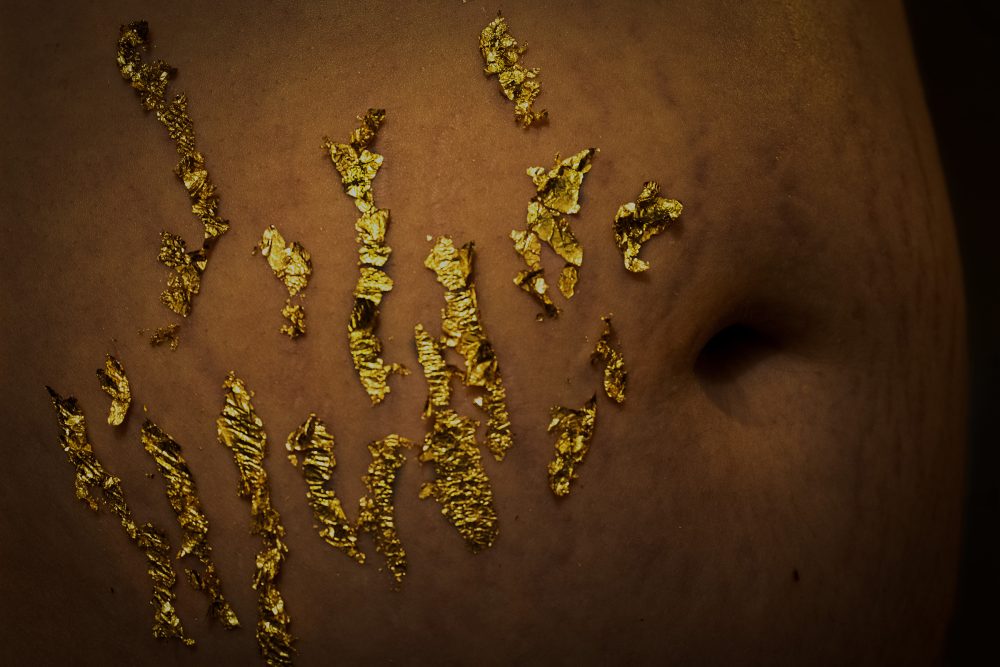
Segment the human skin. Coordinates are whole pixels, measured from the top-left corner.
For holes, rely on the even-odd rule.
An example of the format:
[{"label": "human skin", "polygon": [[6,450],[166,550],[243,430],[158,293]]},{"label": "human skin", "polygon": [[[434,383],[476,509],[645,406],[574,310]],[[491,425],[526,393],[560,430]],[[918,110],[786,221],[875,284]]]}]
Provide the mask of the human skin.
[{"label": "human skin", "polygon": [[[834,3],[835,7],[739,3],[669,5],[506,3],[502,8],[530,66],[539,66],[549,125],[522,131],[494,79],[485,79],[475,41],[497,8],[476,2],[315,8],[253,8],[225,2],[202,7],[13,7],[3,23],[4,148],[4,436],[0,564],[0,657],[8,664],[225,664],[257,661],[252,571],[258,548],[231,454],[215,440],[224,376],[233,369],[248,382],[269,436],[266,469],[291,550],[280,577],[301,664],[420,663],[922,664],[939,660],[953,601],[958,542],[966,370],[963,297],[951,215],[901,9],[895,2]],[[392,432],[420,440],[425,392],[411,337],[415,323],[438,332],[442,292],[423,260],[438,233],[476,243],[476,282],[482,314],[507,384],[515,445],[501,465],[486,456],[502,530],[493,548],[473,556],[419,488],[433,473],[410,453],[396,489],[397,524],[410,561],[403,589],[394,591],[367,537],[365,568],[324,544],[314,531],[301,474],[284,460],[283,440],[313,411],[337,438],[335,488],[353,516],[371,441]],[[107,510],[94,515],[78,501],[44,385],[81,399],[97,456],[118,477],[137,519],[154,521],[177,547],[180,534],[152,462],[138,444],[144,411],[180,443],[196,479],[224,589],[244,627],[230,634],[205,618],[205,600],[178,581],[178,610],[197,648],[153,640],[145,562]],[[176,352],[151,348],[135,331],[176,320],[157,300],[168,272],[155,261],[160,229],[198,241],[200,229],[174,176],[174,146],[116,71],[114,50],[119,24],[141,18],[151,23],[152,53],[180,70],[170,91],[187,93],[197,138],[233,229],[218,242]],[[370,105],[388,110],[374,147],[386,160],[375,182],[375,202],[391,211],[389,273],[397,283],[381,308],[385,357],[418,372],[391,381],[391,396],[373,409],[353,372],[345,332],[357,270],[353,226],[357,213],[320,145],[325,135],[343,142]],[[589,146],[600,147],[572,225],[586,250],[578,292],[555,321],[536,322],[537,305],[510,282],[520,266],[507,234],[522,225],[533,187],[524,170]],[[580,407],[600,386],[588,357],[610,311],[630,370],[627,402],[620,408],[599,397],[596,436],[569,498],[555,499],[546,483],[549,406]],[[610,234],[613,214],[651,178],[685,205],[681,222],[643,248],[650,271],[628,275]],[[252,248],[270,223],[312,252],[315,272],[307,292],[308,334],[294,343],[278,333],[284,290]],[[108,351],[124,362],[137,398],[124,428],[105,424],[108,401],[93,376]],[[475,416],[469,396],[458,390],[455,408]],[[560,262],[543,258],[553,282]]]}]

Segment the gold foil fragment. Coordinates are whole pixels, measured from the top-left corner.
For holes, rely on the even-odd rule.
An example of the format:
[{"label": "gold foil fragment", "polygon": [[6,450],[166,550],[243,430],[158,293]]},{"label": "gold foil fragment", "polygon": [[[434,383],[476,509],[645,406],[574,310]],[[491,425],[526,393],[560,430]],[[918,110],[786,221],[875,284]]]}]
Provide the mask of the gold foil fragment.
[{"label": "gold foil fragment", "polygon": [[463,381],[466,386],[480,388],[483,392],[481,406],[488,416],[487,429],[487,446],[498,461],[502,460],[512,444],[509,415],[506,405],[506,393],[495,352],[481,322],[475,287],[472,281],[474,244],[470,242],[457,249],[450,238],[442,236],[437,239],[424,265],[435,272],[438,281],[445,289],[445,307],[442,312],[443,343],[448,347],[454,348],[465,360]]},{"label": "gold foil fragment", "polygon": [[384,556],[387,568],[398,587],[401,583],[406,573],[407,564],[406,554],[395,527],[395,512],[393,504],[394,486],[398,471],[405,461],[402,450],[412,445],[411,441],[393,434],[367,445],[373,458],[363,479],[368,493],[360,500],[357,531],[369,533],[372,537],[377,551]]},{"label": "gold foil fragment", "polygon": [[149,341],[151,346],[157,347],[165,344],[169,345],[171,350],[176,350],[179,344],[179,338],[180,324],[173,323],[166,326],[155,329],[150,336]]},{"label": "gold foil fragment", "polygon": [[434,339],[420,324],[414,329],[418,355],[428,387],[428,398],[424,416],[430,423],[419,458],[422,463],[432,463],[436,478],[422,487],[419,495],[420,499],[433,498],[441,505],[441,512],[454,527],[474,552],[490,547],[498,535],[498,519],[494,505],[491,483],[483,467],[480,451],[476,443],[477,422],[459,415],[449,407],[451,394],[450,381],[452,373],[443,356],[445,347],[442,342]]},{"label": "gold foil fragment", "polygon": [[598,363],[603,364],[603,385],[606,396],[621,405],[625,399],[625,393],[627,378],[627,372],[625,368],[624,358],[621,352],[613,346],[611,341],[613,333],[610,316],[602,318],[605,328],[597,343],[596,347],[592,355],[592,363]]},{"label": "gold foil fragment", "polygon": [[107,472],[97,458],[87,435],[85,417],[75,398],[71,397],[64,399],[51,388],[47,386],[60,428],[60,444],[76,471],[75,480],[76,496],[95,511],[99,508],[95,492],[100,491],[105,505],[116,516],[129,539],[141,550],[147,561],[148,570],[153,586],[151,605],[154,609],[153,635],[158,638],[175,638],[190,646],[195,641],[187,637],[176,611],[176,597],[173,591],[176,575],[171,563],[169,542],[164,534],[150,523],[138,525],[126,502],[120,479]]},{"label": "gold foil fragment", "polygon": [[343,551],[360,564],[365,562],[365,555],[358,549],[356,529],[349,521],[335,492],[327,487],[336,466],[334,454],[334,437],[328,432],[324,423],[314,414],[310,414],[306,421],[289,435],[286,445],[289,460],[296,466],[301,466],[307,487],[306,495],[321,538],[330,545]]},{"label": "gold foil fragment", "polygon": [[178,559],[191,556],[201,564],[201,571],[186,568],[185,572],[192,587],[206,595],[209,600],[209,614],[229,630],[239,627],[237,615],[222,593],[221,581],[211,554],[211,547],[208,542],[208,521],[202,509],[192,474],[181,452],[180,445],[148,418],[143,425],[140,436],[143,447],[154,460],[166,486],[166,495],[183,533],[183,543],[177,555]]},{"label": "gold foil fragment", "polygon": [[251,532],[261,538],[262,547],[256,558],[256,569],[252,584],[258,595],[258,622],[256,634],[261,653],[268,665],[291,665],[294,639],[289,630],[291,620],[276,584],[287,550],[284,540],[285,531],[280,521],[280,515],[273,507],[266,473],[263,463],[266,447],[266,434],[261,420],[255,412],[251,401],[253,394],[241,379],[231,372],[224,384],[225,403],[217,424],[219,442],[232,451],[240,476],[238,494],[251,503]]},{"label": "gold foil fragment", "polygon": [[554,168],[547,171],[542,167],[533,167],[526,170],[536,188],[536,196],[529,202],[525,230],[513,230],[510,235],[516,252],[523,260],[527,268],[519,272],[513,282],[532,296],[543,306],[546,316],[557,317],[560,310],[552,301],[548,293],[549,287],[544,275],[541,259],[542,241],[566,262],[560,272],[558,283],[559,291],[568,299],[574,295],[583,259],[583,248],[571,230],[567,215],[575,215],[580,210],[579,197],[584,178],[598,149],[589,148],[561,161],[557,154]]},{"label": "gold foil fragment", "polygon": [[193,298],[200,290],[201,277],[207,265],[209,252],[218,238],[228,230],[230,224],[218,214],[219,200],[206,168],[204,157],[196,148],[193,124],[187,112],[187,97],[180,93],[168,101],[166,96],[167,86],[177,71],[162,61],[143,62],[143,54],[149,47],[148,24],[143,20],[121,26],[116,59],[121,75],[136,91],[145,110],[154,112],[174,143],[179,159],[174,171],[185,188],[191,204],[191,211],[202,224],[203,238],[201,246],[189,252],[182,237],[162,232],[159,261],[173,270],[160,300],[172,311],[185,317],[190,313]]},{"label": "gold foil fragment", "polygon": [[375,207],[372,189],[372,182],[383,162],[383,156],[368,150],[385,116],[385,110],[371,108],[360,119],[361,126],[352,133],[348,143],[336,143],[326,138],[324,146],[340,176],[345,193],[353,199],[361,214],[355,223],[356,239],[358,244],[360,275],[354,291],[355,300],[348,326],[350,352],[361,383],[374,405],[380,403],[389,392],[388,377],[392,374],[406,375],[408,371],[400,364],[386,364],[382,358],[382,344],[375,332],[378,324],[379,306],[385,293],[392,289],[393,282],[383,268],[392,252],[385,241],[390,211]]},{"label": "gold foil fragment", "polygon": [[537,79],[539,68],[526,68],[519,62],[522,54],[528,49],[526,45],[520,46],[510,34],[505,19],[499,15],[480,32],[480,49],[486,65],[485,70],[486,76],[497,75],[503,94],[515,104],[514,115],[516,121],[525,129],[547,119],[547,111],[535,112],[532,108],[533,102],[540,92],[540,84]]},{"label": "gold foil fragment", "polygon": [[289,296],[282,310],[282,315],[289,321],[279,330],[293,339],[305,333],[305,312],[301,304],[302,292],[306,287],[312,272],[311,255],[299,242],[287,243],[275,226],[271,225],[263,233],[262,238],[257,248],[268,262],[276,278],[285,284]]},{"label": "gold foil fragment", "polygon": [[643,272],[649,268],[649,264],[637,256],[643,244],[663,231],[682,214],[683,206],[679,201],[658,196],[660,191],[659,185],[652,180],[643,184],[642,190],[636,201],[624,204],[618,210],[615,216],[613,225],[616,243],[623,256],[626,269],[632,272]]},{"label": "gold foil fragment", "polygon": [[118,426],[123,423],[132,399],[128,380],[121,362],[109,354],[106,357],[105,368],[97,370],[98,379],[102,390],[110,396],[112,400],[107,421],[109,425]]},{"label": "gold foil fragment", "polygon": [[549,486],[556,495],[562,497],[569,494],[571,481],[577,478],[576,468],[582,463],[589,449],[594,430],[596,415],[596,394],[580,409],[570,409],[558,406],[551,408],[552,418],[547,430],[556,435],[555,456],[548,466]]}]

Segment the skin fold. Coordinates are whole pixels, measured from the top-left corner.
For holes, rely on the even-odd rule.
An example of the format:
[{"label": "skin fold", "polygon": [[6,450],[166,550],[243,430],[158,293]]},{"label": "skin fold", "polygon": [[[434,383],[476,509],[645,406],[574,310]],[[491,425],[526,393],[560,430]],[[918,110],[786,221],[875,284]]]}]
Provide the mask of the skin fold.
[{"label": "skin fold", "polygon": [[[963,291],[951,216],[902,10],[896,2],[794,3],[506,3],[502,9],[530,67],[538,67],[549,125],[522,131],[495,79],[483,76],[477,36],[498,8],[480,2],[260,7],[235,2],[156,7],[121,2],[97,7],[14,5],[2,25],[3,131],[3,423],[0,548],[0,662],[15,664],[254,664],[256,604],[250,582],[258,548],[231,455],[215,438],[227,372],[244,377],[269,436],[266,466],[291,553],[280,580],[302,664],[414,663],[925,664],[939,660],[953,602],[960,516],[966,375]],[[394,432],[419,442],[426,391],[412,342],[414,324],[439,332],[443,290],[422,262],[436,234],[476,243],[476,283],[483,322],[499,358],[516,442],[502,464],[485,455],[501,525],[496,545],[473,556],[419,487],[433,475],[411,450],[396,487],[397,526],[411,565],[401,590],[395,592],[367,535],[365,567],[327,546],[314,531],[301,473],[285,460],[284,441],[314,411],[337,441],[334,485],[348,515],[355,517],[371,441]],[[205,619],[206,602],[180,579],[177,608],[197,648],[153,640],[144,561],[106,510],[94,515],[76,500],[45,385],[81,400],[97,456],[119,478],[136,517],[164,528],[176,550],[180,535],[153,463],[138,443],[144,410],[181,445],[198,486],[223,587],[244,627],[231,633]],[[176,320],[157,300],[168,272],[155,261],[162,228],[198,243],[200,228],[173,173],[174,147],[117,72],[114,57],[120,23],[149,20],[153,56],[179,69],[171,92],[186,92],[198,142],[232,228],[215,247],[177,351],[151,348],[136,331]],[[346,142],[359,114],[376,105],[388,113],[372,148],[386,158],[374,184],[376,202],[391,211],[388,272],[396,284],[381,306],[384,358],[411,368],[374,409],[353,372],[345,335],[357,273],[353,223],[358,214],[321,146],[325,137]],[[591,146],[599,148],[572,223],[585,251],[577,293],[556,321],[536,322],[537,304],[511,283],[521,264],[507,235],[522,226],[533,186],[524,171]],[[601,397],[592,449],[568,498],[556,500],[547,485],[549,406],[581,407],[601,385],[588,358],[610,312],[631,374],[622,408]],[[645,245],[648,273],[628,275],[613,241],[611,218],[651,178],[685,206],[679,223]],[[294,342],[279,333],[285,290],[252,248],[269,224],[311,252],[314,274],[305,294],[308,334]],[[108,352],[124,362],[136,400],[119,430],[105,424],[108,402],[93,374]],[[456,386],[454,409],[481,418],[465,389]],[[544,254],[551,285],[562,263]]]}]

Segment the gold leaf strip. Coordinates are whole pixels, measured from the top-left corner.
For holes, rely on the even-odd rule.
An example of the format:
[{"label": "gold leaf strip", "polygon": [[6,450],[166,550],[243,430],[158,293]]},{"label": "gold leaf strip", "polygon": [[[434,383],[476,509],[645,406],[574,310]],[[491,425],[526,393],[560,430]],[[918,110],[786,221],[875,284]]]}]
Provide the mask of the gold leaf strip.
[{"label": "gold leaf strip", "polygon": [[589,449],[594,430],[596,415],[596,394],[585,405],[582,409],[572,409],[556,406],[551,409],[552,418],[547,430],[556,435],[555,456],[548,466],[548,472],[550,488],[558,496],[562,497],[569,494],[571,481],[579,476],[575,470],[583,461]]},{"label": "gold leaf strip", "polygon": [[660,191],[659,185],[654,181],[647,181],[643,186],[640,194],[635,202],[630,202],[620,206],[614,218],[613,226],[616,243],[623,256],[626,269],[632,272],[643,272],[649,268],[649,264],[638,257],[642,245],[653,237],[661,233],[682,215],[683,206],[679,201],[658,196]]},{"label": "gold leaf strip", "polygon": [[253,394],[241,379],[231,372],[224,384],[225,403],[217,424],[219,442],[232,451],[240,476],[238,494],[251,503],[251,532],[261,538],[262,547],[257,556],[253,587],[258,592],[258,622],[256,634],[261,653],[268,665],[291,665],[294,639],[289,630],[291,620],[276,584],[282,563],[287,555],[287,546],[284,541],[285,531],[280,521],[280,515],[273,507],[266,473],[263,463],[266,447],[266,434],[261,420],[255,412],[251,401]]},{"label": "gold leaf strip", "polygon": [[372,108],[359,118],[361,126],[352,133],[348,143],[336,143],[326,138],[324,146],[340,176],[345,193],[353,199],[361,214],[355,224],[356,239],[358,243],[360,275],[354,292],[355,299],[348,326],[349,347],[354,365],[362,385],[374,405],[380,403],[389,392],[388,377],[393,374],[407,375],[408,371],[400,364],[386,364],[382,358],[382,343],[375,333],[378,324],[379,306],[385,293],[392,289],[393,282],[383,268],[392,252],[385,242],[389,211],[375,207],[372,189],[372,182],[384,160],[383,156],[368,150],[385,116],[385,110]]},{"label": "gold leaf strip", "polygon": [[486,76],[497,75],[502,93],[515,104],[514,113],[515,120],[524,128],[537,124],[547,119],[547,110],[535,112],[532,108],[535,99],[540,92],[540,84],[537,78],[539,71],[538,67],[529,69],[520,64],[520,57],[527,49],[526,45],[520,46],[510,33],[505,19],[500,15],[482,30],[480,36],[480,50],[486,65],[485,70]]},{"label": "gold leaf strip", "polygon": [[501,461],[513,443],[509,415],[506,404],[506,393],[495,352],[482,324],[475,287],[472,281],[474,246],[472,241],[457,249],[449,237],[443,236],[437,239],[424,265],[435,272],[438,281],[445,289],[445,307],[442,312],[443,341],[447,346],[455,349],[465,360],[463,381],[466,386],[482,388],[484,395],[475,402],[488,414],[487,445],[497,461]]},{"label": "gold leaf strip", "polygon": [[625,392],[628,374],[625,368],[624,358],[620,350],[615,348],[611,342],[613,331],[610,316],[601,318],[605,325],[604,331],[600,337],[591,358],[593,363],[603,364],[603,387],[607,396],[619,404],[623,403],[625,399]]},{"label": "gold leaf strip", "polygon": [[407,563],[406,554],[396,529],[393,501],[395,480],[399,469],[406,460],[401,451],[413,444],[405,438],[393,434],[367,445],[373,459],[363,480],[368,493],[359,501],[358,531],[368,533],[372,536],[377,551],[383,555],[388,570],[398,587],[406,574]]},{"label": "gold leaf strip", "polygon": [[175,638],[190,646],[194,644],[194,640],[186,636],[176,610],[176,597],[173,591],[176,575],[171,563],[169,543],[165,535],[151,523],[138,525],[126,502],[120,479],[107,472],[96,456],[87,435],[85,417],[75,397],[63,398],[51,388],[47,387],[57,418],[60,430],[60,443],[75,471],[75,496],[95,511],[99,508],[95,492],[100,490],[105,506],[116,516],[129,539],[141,550],[147,561],[148,571],[153,587],[151,604],[154,609],[152,632],[156,638]]},{"label": "gold leaf strip", "polygon": [[[263,233],[261,240],[256,248],[267,261],[276,278],[284,284],[288,292],[289,296],[281,312],[288,322],[281,327],[280,331],[294,339],[305,333],[305,312],[301,304],[302,292],[307,286],[312,272],[311,254],[298,242],[287,243],[275,226],[271,225]],[[298,295],[299,299],[293,302]]]},{"label": "gold leaf strip", "polygon": [[120,426],[124,421],[132,399],[129,382],[123,366],[119,360],[109,354],[106,357],[105,368],[96,370],[101,389],[111,397],[112,401],[107,420],[109,425]]},{"label": "gold leaf strip", "polygon": [[209,613],[228,629],[239,628],[238,617],[222,593],[222,586],[208,541],[209,522],[202,509],[192,474],[181,452],[180,445],[152,421],[147,419],[142,427],[140,436],[143,447],[154,460],[166,485],[166,495],[183,532],[183,543],[177,555],[178,559],[191,556],[202,565],[200,572],[188,568],[185,572],[192,587],[206,595],[209,600]]}]

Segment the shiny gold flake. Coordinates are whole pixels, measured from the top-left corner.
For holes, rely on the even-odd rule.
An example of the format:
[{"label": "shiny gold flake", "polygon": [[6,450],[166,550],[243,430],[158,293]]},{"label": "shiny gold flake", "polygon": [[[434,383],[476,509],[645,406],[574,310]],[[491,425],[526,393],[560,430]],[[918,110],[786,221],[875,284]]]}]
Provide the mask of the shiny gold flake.
[{"label": "shiny gold flake", "polygon": [[335,492],[327,487],[331,479],[336,463],[333,450],[334,438],[327,430],[325,424],[314,414],[310,414],[306,421],[289,435],[286,445],[290,461],[296,466],[301,466],[307,487],[306,493],[320,537],[330,545],[342,550],[359,563],[365,563],[365,555],[358,549],[356,529],[349,521]]},{"label": "shiny gold flake", "polygon": [[589,449],[594,430],[596,414],[596,394],[585,405],[582,409],[570,409],[558,406],[551,408],[551,421],[547,431],[556,434],[555,456],[548,466],[549,486],[556,495],[562,497],[569,494],[571,481],[577,477],[576,467],[581,464]]},{"label": "shiny gold flake", "polygon": [[219,442],[232,451],[240,476],[238,494],[251,503],[252,533],[261,537],[262,548],[257,556],[253,587],[258,592],[258,611],[257,640],[264,659],[270,665],[291,665],[294,639],[289,630],[291,620],[276,584],[282,563],[287,555],[287,546],[283,541],[285,533],[279,514],[272,506],[267,476],[263,463],[266,447],[266,434],[261,420],[255,412],[251,401],[253,394],[236,374],[231,372],[224,384],[225,403],[217,424]]},{"label": "shiny gold flake", "polygon": [[610,316],[601,318],[605,325],[605,329],[598,341],[592,356],[592,363],[599,363],[603,365],[603,385],[606,395],[611,399],[620,404],[624,402],[627,377],[623,355],[620,350],[613,347],[611,340],[613,333]]},{"label": "shiny gold flake", "polygon": [[372,536],[377,551],[384,556],[387,568],[398,586],[405,576],[407,565],[406,554],[395,527],[395,512],[393,504],[394,486],[398,471],[405,461],[402,450],[413,445],[409,440],[394,434],[368,445],[372,460],[363,479],[368,493],[361,499],[357,528],[358,532],[367,532]]},{"label": "shiny gold flake", "polygon": [[656,182],[648,181],[643,185],[642,190],[636,201],[624,204],[617,211],[613,224],[616,243],[623,254],[625,266],[631,272],[643,272],[649,268],[649,264],[638,257],[641,248],[644,243],[663,231],[682,214],[683,206],[679,201],[658,196],[660,189]]},{"label": "shiny gold flake", "polygon": [[168,280],[167,288],[161,295],[161,301],[174,312],[185,317],[190,313],[193,297],[200,291],[201,277],[207,265],[209,252],[218,238],[228,230],[230,224],[218,214],[219,200],[206,168],[204,156],[196,149],[193,124],[187,112],[187,97],[180,93],[168,101],[166,93],[170,80],[175,74],[176,70],[159,59],[145,64],[142,57],[149,45],[148,24],[144,21],[137,21],[121,27],[116,59],[121,75],[136,90],[145,111],[153,111],[174,142],[179,161],[174,171],[184,186],[190,200],[192,212],[202,225],[203,237],[201,245],[190,251],[181,237],[165,232],[161,236],[160,262],[173,270]]},{"label": "shiny gold flake", "polygon": [[109,354],[106,358],[105,368],[96,370],[101,389],[111,397],[112,401],[109,411],[108,424],[115,426],[121,425],[124,421],[131,402],[130,386],[121,362]]},{"label": "shiny gold flake", "polygon": [[120,479],[108,473],[98,460],[88,439],[84,415],[75,397],[63,398],[47,386],[60,428],[60,443],[76,471],[75,482],[76,496],[93,510],[99,509],[95,493],[99,491],[107,508],[118,517],[122,527],[130,539],[144,554],[153,586],[152,603],[154,610],[153,635],[158,638],[176,638],[188,645],[194,645],[194,640],[187,637],[176,611],[176,597],[172,589],[176,581],[176,575],[171,563],[170,546],[165,535],[150,523],[137,524],[126,502]]},{"label": "shiny gold flake", "polygon": [[536,196],[529,202],[525,230],[513,230],[510,235],[516,252],[528,267],[517,274],[513,282],[532,296],[543,306],[546,316],[557,317],[560,309],[551,300],[541,261],[541,243],[544,242],[565,261],[558,280],[558,289],[568,299],[574,295],[583,259],[583,249],[571,230],[567,215],[574,215],[580,211],[579,197],[584,178],[598,149],[588,148],[562,161],[557,154],[554,168],[547,171],[541,167],[533,167],[526,170],[536,188]]},{"label": "shiny gold flake", "polygon": [[502,460],[512,444],[509,415],[506,405],[506,393],[495,352],[481,323],[475,287],[472,281],[474,246],[471,242],[457,249],[450,238],[442,236],[437,239],[424,265],[435,272],[438,281],[445,289],[445,307],[442,313],[443,342],[455,350],[465,359],[464,382],[465,386],[481,388],[483,392],[481,406],[488,416],[487,431],[487,446],[498,461]]},{"label": "shiny gold flake", "polygon": [[407,375],[407,370],[399,364],[386,364],[381,357],[382,343],[375,333],[378,324],[379,306],[385,293],[392,289],[393,282],[383,268],[392,251],[384,242],[390,213],[375,206],[371,184],[383,161],[383,156],[368,150],[385,116],[385,110],[372,108],[360,118],[361,126],[353,132],[347,145],[326,140],[324,146],[340,176],[345,191],[354,201],[361,214],[355,223],[356,237],[358,244],[360,274],[354,293],[355,300],[348,326],[349,344],[352,358],[362,384],[374,405],[380,403],[390,391],[387,381],[391,374]]},{"label": "shiny gold flake", "polygon": [[490,547],[498,535],[498,519],[494,505],[491,483],[483,467],[481,455],[476,443],[477,422],[459,415],[449,407],[451,392],[450,386],[451,370],[444,360],[444,344],[434,339],[420,324],[414,329],[418,355],[428,387],[428,398],[424,416],[430,422],[419,459],[423,463],[432,463],[436,479],[422,486],[420,499],[433,498],[441,505],[441,512],[454,527],[474,552]]},{"label": "shiny gold flake", "polygon": [[275,226],[271,225],[263,233],[261,241],[256,248],[268,262],[276,278],[284,283],[289,295],[281,314],[289,321],[279,330],[294,339],[305,333],[305,312],[301,304],[302,292],[306,287],[312,272],[311,255],[299,242],[287,243]]},{"label": "shiny gold flake", "polygon": [[[167,344],[171,350],[176,350],[179,344],[179,338],[180,324],[173,323],[154,330],[149,339],[150,345],[155,347]],[[142,330],[140,334],[144,333]]]},{"label": "shiny gold flake", "polygon": [[485,70],[487,75],[497,75],[503,94],[515,104],[514,116],[516,121],[526,128],[547,119],[547,111],[535,112],[532,108],[533,102],[540,92],[540,84],[537,79],[539,68],[526,68],[518,62],[528,46],[520,46],[509,32],[505,19],[500,15],[481,31],[480,40],[480,49],[486,65]]},{"label": "shiny gold flake", "polygon": [[191,556],[201,564],[201,572],[186,568],[185,572],[192,587],[209,597],[209,614],[229,630],[239,627],[237,615],[223,595],[221,584],[208,541],[208,521],[202,509],[192,474],[181,452],[180,445],[148,418],[143,425],[140,436],[143,447],[154,460],[166,486],[166,495],[183,532],[183,543],[177,555],[178,559]]}]

